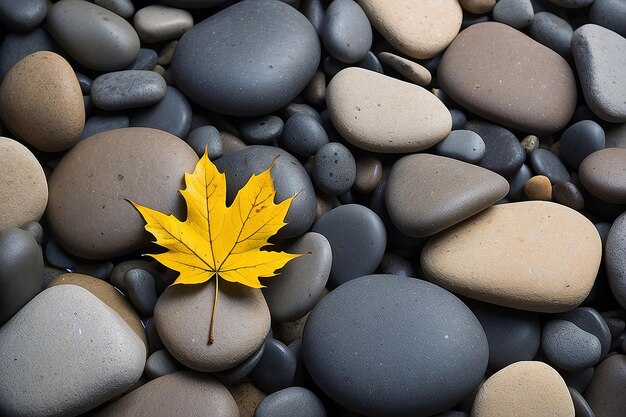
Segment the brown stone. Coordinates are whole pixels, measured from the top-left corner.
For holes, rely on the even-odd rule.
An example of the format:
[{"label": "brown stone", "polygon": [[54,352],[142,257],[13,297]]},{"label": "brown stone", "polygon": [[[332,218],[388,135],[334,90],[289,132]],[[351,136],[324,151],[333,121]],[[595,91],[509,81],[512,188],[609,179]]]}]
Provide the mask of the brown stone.
[{"label": "brown stone", "polygon": [[595,196],[610,203],[619,204],[626,204],[626,149],[622,148],[606,148],[593,153],[584,159],[579,168],[579,175],[582,186]]},{"label": "brown stone", "polygon": [[52,52],[40,51],[27,56],[14,65],[4,78],[0,87],[0,116],[8,128],[17,136],[36,148],[46,152],[58,152],[68,149],[77,142],[83,130],[85,119],[83,97],[78,80],[70,64],[62,57]]},{"label": "brown stone", "polygon": [[565,206],[550,202],[530,201],[496,205],[430,239],[422,252],[421,265],[427,278],[437,284],[465,296],[494,304],[524,310],[552,313],[568,311],[581,303],[590,292],[596,277],[602,256],[602,246],[599,235],[594,225],[581,214]]},{"label": "brown stone", "polygon": [[357,159],[356,164],[356,178],[354,186],[358,192],[366,194],[370,193],[376,189],[382,180],[383,169],[381,161],[376,157],[372,155],[366,155]]},{"label": "brown stone", "polygon": [[545,363],[536,361],[521,361],[508,366],[494,374],[481,386],[474,402],[471,415],[475,417],[517,417],[542,416],[575,417],[574,405],[565,382],[558,372]]},{"label": "brown stone", "polygon": [[460,3],[464,10],[471,13],[478,14],[484,14],[490,12],[496,4],[496,0],[460,0]]},{"label": "brown stone", "polygon": [[192,172],[198,159],[197,155],[184,141],[164,131],[147,128],[125,128],[101,132],[81,142],[65,155],[55,169],[49,182],[50,195],[47,213],[50,227],[60,245],[74,255],[88,259],[105,259],[125,254],[141,248],[150,241],[151,236],[144,229],[145,221],[127,199],[165,213],[173,213],[180,218],[185,214],[183,198],[178,191],[183,188],[184,172]]},{"label": "brown stone", "polygon": [[377,56],[381,63],[390,67],[409,81],[421,86],[424,87],[428,86],[432,80],[432,75],[425,67],[415,62],[394,54],[387,52],[380,52]]},{"label": "brown stone", "polygon": [[19,227],[29,222],[38,221],[42,217],[48,201],[48,187],[44,171],[35,156],[24,146],[18,142],[8,138],[0,137],[0,231],[10,227]]},{"label": "brown stone", "polygon": [[250,382],[243,382],[229,388],[239,410],[239,417],[254,417],[257,407],[266,396],[266,394],[260,390],[253,384]]},{"label": "brown stone", "polygon": [[359,3],[367,15],[372,25],[394,48],[411,57],[419,59],[425,59],[433,57],[445,49],[458,33],[462,22],[462,10],[457,0],[359,0]]},{"label": "brown stone", "polygon": [[620,355],[616,354],[608,357],[601,362],[595,369],[591,382],[584,394],[585,398],[593,410],[596,417],[614,417],[623,415],[626,408],[626,355]]},{"label": "brown stone", "polygon": [[89,291],[118,314],[140,338],[148,348],[145,330],[137,313],[121,293],[111,285],[105,281],[91,276],[74,273],[65,273],[54,278],[47,286],[50,287],[67,284],[71,284],[79,286]]},{"label": "brown stone", "polygon": [[320,70],[315,72],[312,78],[307,85],[303,93],[305,99],[314,105],[324,104],[326,95],[326,80],[324,72]]},{"label": "brown stone", "polygon": [[525,137],[520,141],[520,142],[524,149],[527,156],[529,156],[534,150],[538,149],[540,145],[540,141],[538,137],[534,135],[529,135]]},{"label": "brown stone", "polygon": [[523,187],[524,193],[529,200],[539,200],[548,201],[552,200],[552,185],[548,177],[542,175],[534,176],[527,180]]},{"label": "brown stone", "polygon": [[223,156],[234,153],[247,147],[246,143],[244,142],[238,137],[231,133],[224,131],[219,131],[222,142],[223,152]]},{"label": "brown stone", "polygon": [[577,93],[574,75],[570,66],[560,55],[517,30],[501,23],[487,22],[473,25],[461,32],[446,50],[438,67],[438,80],[446,93],[457,103],[480,116],[510,128],[537,134],[549,133],[562,129],[569,121],[576,107]]}]

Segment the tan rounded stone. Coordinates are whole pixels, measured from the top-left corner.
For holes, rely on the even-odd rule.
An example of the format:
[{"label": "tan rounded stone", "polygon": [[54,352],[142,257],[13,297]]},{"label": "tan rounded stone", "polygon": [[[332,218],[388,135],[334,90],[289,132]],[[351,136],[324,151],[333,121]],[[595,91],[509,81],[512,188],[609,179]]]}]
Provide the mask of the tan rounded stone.
[{"label": "tan rounded stone", "polygon": [[385,153],[402,153],[415,152],[431,147],[446,137],[451,130],[452,122],[450,113],[443,103],[425,89],[414,84],[398,80],[375,72],[355,67],[350,67],[339,72],[331,81],[327,89],[326,101],[332,122],[342,136],[353,145],[369,151]]},{"label": "tan rounded stone", "polygon": [[0,137],[0,231],[10,227],[19,227],[28,222],[39,220],[43,214],[48,200],[48,187],[44,171],[35,156],[24,146],[18,142],[8,138]]},{"label": "tan rounded stone", "polygon": [[494,374],[481,386],[474,402],[471,415],[475,417],[527,417],[534,416],[575,417],[574,405],[565,382],[558,372],[545,363],[536,361],[521,361],[508,366]]},{"label": "tan rounded stone", "polygon": [[153,43],[177,39],[194,25],[193,16],[188,11],[157,4],[152,4],[137,11],[134,16],[134,27],[141,40],[148,43]]},{"label": "tan rounded stone", "polygon": [[208,344],[210,323],[215,292],[215,278],[206,283],[195,285],[175,285],[168,287],[158,300],[154,310],[154,318],[157,329],[163,343],[174,358],[189,368],[205,372],[216,372],[232,368],[242,362],[255,352],[264,341],[270,329],[271,319],[269,309],[261,290],[219,280],[219,296],[214,328],[214,344]]},{"label": "tan rounded stone", "polygon": [[255,385],[250,382],[243,382],[229,388],[239,410],[239,417],[254,417],[257,407],[266,396],[264,392],[258,389]]},{"label": "tan rounded stone", "polygon": [[595,280],[602,256],[602,247],[600,237],[594,225],[580,213],[559,204],[549,202],[531,201],[496,205],[459,224],[444,231],[430,239],[422,252],[422,270],[429,280],[461,295],[499,305],[524,310],[552,313],[568,311],[581,303],[589,293]]},{"label": "tan rounded stone", "polygon": [[377,56],[381,63],[390,67],[408,80],[420,86],[425,87],[432,82],[432,75],[425,67],[415,62],[394,54],[387,52],[380,52]]},{"label": "tan rounded stone", "polygon": [[595,152],[585,158],[579,168],[580,181],[584,188],[596,197],[608,202],[616,204],[626,204],[626,149],[620,148],[607,148]]},{"label": "tan rounded stone", "polygon": [[0,87],[0,116],[9,129],[17,136],[36,148],[46,152],[58,152],[68,149],[77,142],[83,130],[85,119],[83,98],[78,80],[70,64],[62,57],[52,52],[40,51],[27,56],[14,65],[4,78]]},{"label": "tan rounded stone", "polygon": [[530,200],[539,200],[548,201],[552,200],[552,186],[550,181],[548,177],[542,175],[534,176],[527,180],[523,187],[523,190],[526,196]]},{"label": "tan rounded stone", "polygon": [[433,57],[445,49],[458,33],[462,22],[462,9],[457,0],[358,0],[359,3],[367,15],[371,23],[392,46],[408,56],[419,59],[425,59]]},{"label": "tan rounded stone", "polygon": [[139,337],[148,348],[147,340],[144,328],[138,315],[134,309],[121,293],[114,287],[105,281],[88,275],[73,273],[64,273],[54,278],[47,286],[50,287],[67,284],[77,285],[89,291],[104,303],[114,310],[129,326]]},{"label": "tan rounded stone", "polygon": [[354,186],[357,191],[365,194],[370,193],[375,190],[382,180],[383,170],[381,160],[372,155],[366,155],[359,158],[356,163],[356,178]]},{"label": "tan rounded stone", "polygon": [[482,14],[490,12],[496,4],[496,0],[460,0],[460,3],[463,9],[471,13],[478,14]]}]

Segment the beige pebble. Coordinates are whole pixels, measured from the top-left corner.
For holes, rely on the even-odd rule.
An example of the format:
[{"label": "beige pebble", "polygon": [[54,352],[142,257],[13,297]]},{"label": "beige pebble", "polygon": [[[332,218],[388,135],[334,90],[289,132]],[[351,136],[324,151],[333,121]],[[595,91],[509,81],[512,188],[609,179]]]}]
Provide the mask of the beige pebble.
[{"label": "beige pebble", "polygon": [[574,405],[565,382],[558,372],[545,363],[536,361],[521,361],[508,366],[494,374],[482,385],[474,402],[471,415],[475,417],[566,417],[575,417]]},{"label": "beige pebble", "polygon": [[254,417],[256,409],[261,402],[267,395],[250,382],[243,382],[229,388],[230,392],[234,399],[239,410],[239,417]]},{"label": "beige pebble", "polygon": [[552,200],[552,186],[550,181],[548,177],[542,175],[534,176],[527,180],[523,187],[524,193],[529,200],[539,200],[548,201]]},{"label": "beige pebble", "polygon": [[368,154],[359,158],[356,163],[356,175],[355,188],[358,192],[366,194],[370,193],[376,189],[382,180],[383,170],[381,160],[370,154]]},{"label": "beige pebble", "polygon": [[239,137],[231,133],[224,131],[219,131],[222,142],[223,152],[223,156],[236,152],[243,149],[247,147],[246,143],[242,141]]},{"label": "beige pebble", "polygon": [[457,0],[360,0],[359,3],[367,15],[371,23],[392,46],[408,56],[419,59],[425,59],[433,57],[445,49],[458,33],[462,22],[462,9]]},{"label": "beige pebble", "polygon": [[44,171],[36,158],[25,146],[10,138],[0,137],[0,231],[10,227],[19,227],[31,221],[37,221],[42,217],[48,201],[48,187]]},{"label": "beige pebble", "polygon": [[161,5],[150,5],[137,11],[134,17],[134,27],[141,40],[148,43],[153,43],[178,39],[188,30],[192,27],[194,23],[192,15],[188,11]]},{"label": "beige pebble", "polygon": [[40,51],[27,56],[14,65],[4,78],[0,87],[0,116],[11,132],[21,139],[38,149],[47,152],[56,152],[63,151],[73,146],[78,140],[83,130],[85,119],[85,112],[82,94],[78,80],[70,64],[61,56],[52,52]]},{"label": "beige pebble", "polygon": [[520,141],[520,142],[524,149],[527,156],[529,156],[534,150],[539,148],[540,142],[539,138],[537,136],[533,135],[529,135],[525,137]]},{"label": "beige pebble", "polygon": [[390,67],[404,77],[409,81],[421,86],[425,87],[432,82],[432,74],[423,66],[415,62],[394,54],[387,52],[380,52],[377,56],[381,63]]},{"label": "beige pebble", "polygon": [[599,234],[593,224],[581,214],[560,204],[539,201],[522,202],[496,205],[459,224],[440,233],[429,240],[422,252],[421,265],[427,278],[437,284],[462,295],[487,302],[517,309],[549,313],[564,312],[578,306],[590,292],[596,277],[602,256],[602,247]]}]

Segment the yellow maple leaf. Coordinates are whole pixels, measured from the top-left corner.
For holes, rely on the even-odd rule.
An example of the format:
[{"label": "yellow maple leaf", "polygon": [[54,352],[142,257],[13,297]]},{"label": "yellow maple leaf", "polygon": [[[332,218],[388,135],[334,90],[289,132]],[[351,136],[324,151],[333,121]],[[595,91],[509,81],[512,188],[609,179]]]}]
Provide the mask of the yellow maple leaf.
[{"label": "yellow maple leaf", "polygon": [[220,278],[255,288],[262,288],[259,277],[272,277],[289,261],[301,255],[260,249],[264,247],[271,247],[269,240],[284,224],[284,219],[295,195],[277,204],[273,203],[276,193],[270,173],[274,162],[262,173],[251,177],[230,206],[226,206],[226,181],[224,173],[220,173],[205,153],[196,166],[193,174],[185,173],[186,188],[181,191],[187,206],[187,218],[183,223],[173,215],[168,215],[132,202],[146,222],[145,229],[155,236],[157,244],[167,249],[165,253],[147,254],[167,267],[180,273],[174,284],[201,284],[215,276],[215,297],[210,327],[209,344],[213,343],[213,330],[219,291],[218,284]]}]

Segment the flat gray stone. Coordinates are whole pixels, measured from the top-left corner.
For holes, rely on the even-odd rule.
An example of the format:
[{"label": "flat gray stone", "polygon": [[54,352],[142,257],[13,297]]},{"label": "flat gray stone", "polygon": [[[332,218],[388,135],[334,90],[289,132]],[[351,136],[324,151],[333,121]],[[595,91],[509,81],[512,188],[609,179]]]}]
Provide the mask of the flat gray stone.
[{"label": "flat gray stone", "polygon": [[118,314],[84,288],[73,285],[58,285],[43,291],[0,329],[0,367],[2,374],[0,381],[0,414],[15,416],[75,416],[87,411],[123,393],[139,380],[143,372],[146,358],[146,350],[142,341]]},{"label": "flat gray stone", "polygon": [[104,74],[94,79],[90,92],[92,103],[98,108],[111,111],[148,106],[156,104],[164,98],[167,90],[167,86],[165,81],[161,75],[154,71],[132,70],[125,70]]},{"label": "flat gray stone", "polygon": [[190,104],[185,96],[178,90],[178,89],[168,86],[164,97],[155,105],[140,109],[130,116],[130,127],[143,127],[161,130],[172,134],[180,138],[184,138],[189,131],[191,124],[192,110]]},{"label": "flat gray stone", "polygon": [[439,155],[452,158],[469,163],[476,163],[485,155],[485,144],[480,135],[472,131],[466,130],[454,130],[445,138],[435,146],[434,150]]},{"label": "flat gray stone", "polygon": [[264,398],[258,406],[255,412],[255,417],[326,417],[326,411],[322,402],[314,393],[305,388],[297,386],[293,386],[273,393]]}]

